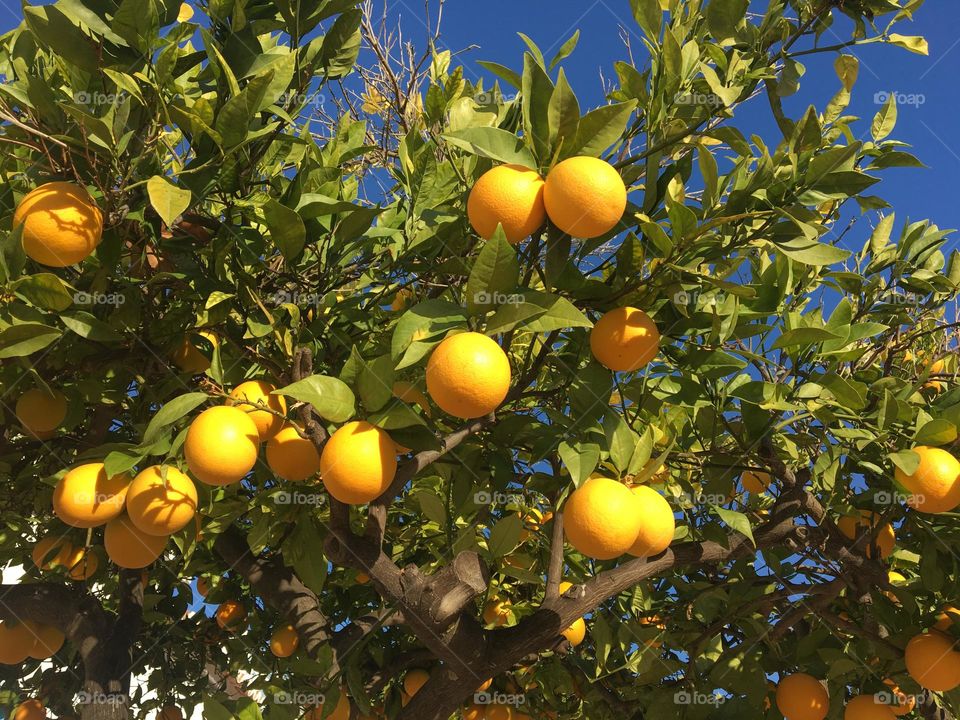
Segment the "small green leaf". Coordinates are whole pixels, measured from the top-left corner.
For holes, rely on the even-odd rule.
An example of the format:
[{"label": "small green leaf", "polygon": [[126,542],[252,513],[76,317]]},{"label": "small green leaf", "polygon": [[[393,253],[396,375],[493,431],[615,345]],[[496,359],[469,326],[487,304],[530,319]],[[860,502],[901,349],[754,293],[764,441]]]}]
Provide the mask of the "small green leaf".
[{"label": "small green leaf", "polygon": [[517,286],[520,269],[516,248],[508,243],[500,233],[484,243],[471,271],[466,288],[466,296],[468,308],[471,314],[480,314],[502,302],[501,295],[505,296]]},{"label": "small green leaf", "polygon": [[60,337],[62,333],[58,329],[41,324],[33,323],[26,323],[9,327],[0,332],[0,358],[20,357],[29,355],[48,346]]},{"label": "small green leaf", "polygon": [[495,558],[504,557],[514,550],[519,542],[522,526],[522,519],[518,513],[510,513],[496,523],[491,530],[487,544],[491,555]]},{"label": "small green leaf", "polygon": [[179,396],[167,402],[153,416],[144,432],[143,439],[145,444],[153,443],[159,439],[162,430],[179,420],[209,399],[207,393],[195,392]]},{"label": "small green leaf", "polygon": [[297,257],[303,249],[306,241],[306,229],[303,221],[298,213],[274,199],[271,199],[263,205],[264,218],[272,239],[280,250],[285,260],[291,261]]},{"label": "small green leaf", "polygon": [[754,546],[756,545],[752,532],[751,524],[748,517],[741,513],[718,506],[714,506],[710,508],[726,525],[735,531],[747,537]]},{"label": "small green leaf", "polygon": [[73,302],[73,296],[64,283],[59,277],[50,273],[40,273],[24,277],[14,282],[11,286],[13,291],[25,298],[32,304],[38,307],[58,311],[66,310]]},{"label": "small green leaf", "polygon": [[191,191],[179,188],[163,176],[156,175],[147,180],[147,190],[151,205],[168,227],[172,226],[177,218],[190,207]]},{"label": "small green leaf", "polygon": [[444,139],[449,143],[475,154],[508,164],[517,164],[530,168],[537,168],[537,163],[531,151],[524,145],[523,140],[512,133],[498,128],[488,127],[471,127],[443,135]]},{"label": "small green leaf", "polygon": [[749,0],[710,0],[706,10],[707,25],[713,38],[723,45],[735,36],[737,27],[746,16]]},{"label": "small green leaf", "polygon": [[87,312],[79,311],[69,314],[64,314],[59,317],[66,327],[83,338],[97,342],[119,342],[123,337],[111,326]]},{"label": "small green leaf", "polygon": [[920,428],[914,440],[916,444],[938,446],[951,443],[958,438],[957,427],[951,422],[942,418],[938,418],[929,421]]},{"label": "small green leaf", "polygon": [[309,403],[320,416],[333,423],[341,423],[347,421],[356,413],[356,399],[350,387],[337,378],[321,375],[313,375],[275,391],[271,394],[281,394],[302,402]]},{"label": "small green leaf", "polygon": [[888,137],[893,130],[896,124],[898,115],[897,106],[897,94],[891,91],[883,107],[874,118],[871,128],[871,134],[874,140],[878,142]]}]

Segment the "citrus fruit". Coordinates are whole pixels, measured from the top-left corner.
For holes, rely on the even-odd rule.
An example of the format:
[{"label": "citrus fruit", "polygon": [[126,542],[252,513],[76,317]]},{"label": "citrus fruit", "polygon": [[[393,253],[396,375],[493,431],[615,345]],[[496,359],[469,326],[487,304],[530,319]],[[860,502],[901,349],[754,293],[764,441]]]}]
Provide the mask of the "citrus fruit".
[{"label": "citrus fruit", "polygon": [[[841,517],[837,522],[837,526],[845,536],[852,540],[856,539],[859,535],[872,533],[881,517],[869,511],[862,511],[857,515],[849,515]],[[864,540],[857,547],[869,557],[874,557],[878,549],[882,558],[888,558],[893,550],[896,540],[893,527],[887,523],[882,526],[871,546]]]},{"label": "citrus fruit", "polygon": [[641,369],[655,358],[659,350],[660,334],[654,322],[644,311],[631,307],[622,307],[608,311],[597,322],[590,333],[590,345],[593,356],[604,366],[611,370],[621,372],[631,372]]},{"label": "citrus fruit", "polygon": [[197,593],[201,598],[205,598],[208,594],[210,590],[210,585],[208,580],[204,577],[197,577],[196,588]]},{"label": "citrus fruit", "polygon": [[489,689],[492,685],[493,679],[489,678],[476,688],[476,692],[483,692]]},{"label": "citrus fruit", "polygon": [[67,570],[70,577],[76,581],[83,581],[88,579],[96,573],[99,565],[99,560],[96,554],[81,546],[73,548],[71,553],[64,560],[64,566]]},{"label": "citrus fruit", "polygon": [[641,504],[637,496],[628,488],[616,480],[600,477],[588,480],[570,495],[564,507],[564,534],[573,547],[585,556],[602,560],[615,558],[629,551],[637,540],[642,520],[641,513]]},{"label": "citrus fruit", "polygon": [[892,701],[889,706],[895,716],[901,716],[909,714],[914,708],[916,704],[916,697],[906,695],[892,679],[883,679],[884,684],[890,688],[890,693]]},{"label": "citrus fruit", "polygon": [[396,446],[385,431],[364,421],[354,421],[341,426],[330,438],[324,447],[321,457],[321,478],[329,494],[341,502],[348,504],[362,504],[371,502],[385,492],[393,481],[397,467]]},{"label": "citrus fruit", "polygon": [[813,677],[804,673],[795,673],[782,678],[777,688],[776,695],[776,705],[781,713],[790,720],[824,720],[829,710],[829,698],[825,687]]},{"label": "citrus fruit", "polygon": [[31,555],[34,565],[41,570],[49,570],[58,566],[64,566],[73,551],[73,544],[65,538],[52,535],[48,535],[37,542],[34,546]]},{"label": "citrus fruit", "polygon": [[177,532],[187,525],[195,516],[198,500],[197,492],[193,482],[186,474],[171,466],[154,465],[144,469],[135,477],[127,492],[126,506],[129,519],[140,531],[148,535],[166,537]]},{"label": "citrus fruit", "polygon": [[[242,382],[230,394],[230,399],[227,404],[236,406],[248,414],[256,426],[261,441],[266,441],[275,435],[284,426],[284,419],[281,415],[286,413],[287,409],[285,398],[280,395],[271,395],[272,391],[276,389],[273,385],[259,380]],[[277,415],[262,409],[255,409],[259,406],[281,414]]]},{"label": "citrus fruit", "polygon": [[157,716],[157,720],[184,720],[182,712],[177,706],[171,705],[166,705],[159,709]]},{"label": "citrus fruit", "polygon": [[936,692],[943,692],[951,690],[960,685],[960,654],[953,649],[953,639],[937,631],[930,631],[913,637],[908,643],[905,650],[905,660],[907,672],[921,687]]},{"label": "citrus fruit", "polygon": [[859,695],[848,701],[844,710],[843,720],[893,720],[896,716],[893,711],[888,705],[878,702],[873,695]]},{"label": "citrus fruit", "polygon": [[30,657],[39,660],[44,660],[50,658],[58,652],[63,646],[65,639],[64,633],[55,627],[30,621],[25,621],[23,626],[27,627],[33,639],[33,645],[29,653]]},{"label": "citrus fruit", "polygon": [[355,577],[356,583],[361,585],[366,584],[370,581],[370,577],[368,573],[362,571],[358,571]]},{"label": "citrus fruit", "polygon": [[15,408],[15,413],[20,423],[28,432],[41,435],[52,431],[59,427],[66,417],[67,407],[67,401],[65,396],[57,390],[48,391],[38,388],[25,391],[18,399]]},{"label": "citrus fruit", "polygon": [[485,624],[489,625],[502,626],[508,621],[509,615],[509,604],[498,598],[491,598],[485,603],[482,616]]},{"label": "citrus fruit", "polygon": [[122,512],[131,478],[125,472],[109,478],[103,463],[87,463],[76,467],[67,472],[58,482],[53,494],[53,508],[56,515],[66,524],[80,528],[90,528],[102,525],[118,516]]},{"label": "citrus fruit", "polygon": [[512,706],[500,703],[494,703],[486,706],[486,708],[484,716],[485,720],[514,720],[514,714]]},{"label": "citrus fruit", "polygon": [[65,267],[81,262],[93,252],[101,240],[103,225],[103,217],[94,200],[84,188],[72,182],[51,182],[40,186],[25,195],[18,205],[13,216],[13,228],[22,227],[22,242],[25,253],[32,259],[41,264],[52,267]]},{"label": "citrus fruit", "polygon": [[35,638],[29,627],[25,623],[14,624],[0,620],[0,664],[13,665],[21,663],[29,657],[35,643]]},{"label": "citrus fruit", "polygon": [[215,614],[215,618],[218,625],[224,629],[235,629],[247,619],[247,610],[242,604],[235,600],[225,600],[218,608]]},{"label": "citrus fruit", "polygon": [[47,712],[43,703],[39,699],[32,698],[24,701],[15,708],[10,720],[42,720],[47,717]]},{"label": "citrus fruit", "polygon": [[288,425],[282,429],[267,441],[266,448],[266,460],[273,473],[279,477],[289,481],[303,481],[315,475],[320,469],[320,455],[312,441],[301,436],[296,427]]},{"label": "citrus fruit", "polygon": [[168,538],[145,534],[137,528],[126,515],[121,515],[107,523],[104,533],[104,544],[107,555],[118,567],[130,569],[143,569],[158,559],[163,552]]},{"label": "citrus fruit", "polygon": [[493,339],[476,332],[466,332],[446,337],[434,350],[427,364],[426,375],[427,392],[435,403],[445,412],[455,417],[466,419],[481,417],[494,411],[504,400],[509,389],[511,378],[510,364],[505,353]]},{"label": "citrus fruit", "polygon": [[895,480],[912,495],[907,499],[908,505],[921,512],[928,513],[948,512],[960,505],[960,463],[948,452],[939,448],[920,446],[911,449],[920,456],[920,462],[916,470],[908,476],[899,467],[895,468]]},{"label": "citrus fruit", "polygon": [[576,238],[590,239],[603,235],[613,229],[623,216],[627,203],[627,193],[623,180],[615,168],[601,159],[589,157],[573,157],[559,163],[548,173],[544,188],[544,205],[550,220],[562,231]]},{"label": "citrus fruit", "polygon": [[477,704],[473,704],[462,711],[463,720],[485,720],[485,712],[486,706]]},{"label": "citrus fruit", "polygon": [[345,688],[341,688],[338,699],[332,711],[324,719],[325,708],[327,708],[328,703],[318,706],[311,711],[307,713],[304,720],[349,720],[350,716],[350,705]]},{"label": "citrus fruit", "polygon": [[567,639],[571,646],[576,647],[584,640],[586,632],[586,625],[583,618],[578,618],[572,625],[562,632],[562,635]]},{"label": "citrus fruit", "polygon": [[544,181],[536,171],[518,164],[499,165],[486,172],[476,181],[468,197],[467,214],[471,225],[481,238],[488,240],[493,236],[498,225],[502,225],[507,241],[516,244],[532,234],[544,224],[546,217],[543,197],[544,191]]},{"label": "citrus fruit", "polygon": [[946,605],[938,616],[934,628],[938,630],[945,631],[955,623],[960,617],[960,609],[957,608],[951,605]]},{"label": "citrus fruit", "polygon": [[291,656],[296,650],[299,644],[299,637],[297,632],[292,624],[285,624],[275,630],[270,641],[270,648],[273,655],[279,658],[286,658]]},{"label": "citrus fruit", "polygon": [[255,465],[259,449],[259,435],[255,424],[248,414],[236,407],[225,406],[207,408],[192,422],[188,430],[184,446],[184,452],[189,470],[201,481],[210,485],[221,486],[239,482]]},{"label": "citrus fruit", "polygon": [[673,540],[675,528],[675,520],[672,508],[661,494],[646,485],[640,485],[632,488],[632,492],[639,502],[640,511],[642,519],[638,533],[634,542],[627,552],[632,555],[639,557],[648,557],[656,555],[664,551]]},{"label": "citrus fruit", "polygon": [[405,674],[403,681],[403,687],[404,691],[409,697],[413,697],[423,686],[429,679],[429,672],[422,669],[412,669]]},{"label": "citrus fruit", "polygon": [[[200,349],[190,335],[186,335],[182,340],[170,353],[170,360],[184,372],[195,374],[203,373],[211,367],[211,360]],[[208,331],[200,331],[194,334],[207,339],[215,350],[219,345],[219,340],[214,334]]]},{"label": "citrus fruit", "polygon": [[744,490],[752,494],[759,494],[763,492],[770,486],[771,478],[769,474],[765,472],[746,471],[741,476],[741,483]]}]

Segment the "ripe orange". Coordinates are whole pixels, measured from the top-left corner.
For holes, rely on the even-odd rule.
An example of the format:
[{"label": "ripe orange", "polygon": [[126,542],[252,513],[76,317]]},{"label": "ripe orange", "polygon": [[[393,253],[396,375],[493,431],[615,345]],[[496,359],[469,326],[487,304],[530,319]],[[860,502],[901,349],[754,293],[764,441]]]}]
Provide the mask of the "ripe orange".
[{"label": "ripe orange", "polygon": [[341,502],[349,504],[364,504],[372,501],[388,489],[394,478],[397,467],[396,446],[387,433],[365,421],[354,421],[341,426],[330,438],[324,447],[321,457],[321,478],[329,494]]},{"label": "ripe orange", "polygon": [[172,466],[153,465],[141,471],[132,482],[127,493],[126,508],[130,520],[140,531],[149,535],[166,537],[177,532],[187,525],[195,516],[198,500],[197,492],[193,482],[188,476]]},{"label": "ripe orange", "polygon": [[121,515],[107,523],[104,533],[104,544],[107,555],[111,561],[122,568],[133,569],[143,569],[158,559],[163,552],[167,542],[167,537],[154,536],[144,533],[135,526],[126,515]]},{"label": "ripe orange", "polygon": [[217,486],[229,485],[240,481],[255,465],[259,449],[259,435],[256,425],[247,413],[235,407],[227,406],[218,406],[205,409],[190,425],[184,445],[184,452],[188,467],[195,477],[207,484]]},{"label": "ripe orange", "polygon": [[39,660],[44,660],[50,658],[58,652],[63,646],[65,639],[64,633],[52,626],[43,625],[32,621],[24,621],[24,625],[29,631],[33,639],[33,645],[29,652],[30,657]]},{"label": "ripe orange", "polygon": [[208,580],[204,577],[197,577],[196,588],[197,593],[201,598],[205,598],[208,594],[210,590],[210,585]]},{"label": "ripe orange", "polygon": [[294,626],[288,623],[277,628],[273,634],[270,641],[270,648],[273,655],[279,658],[286,658],[291,656],[296,651],[299,644],[299,636]]},{"label": "ripe orange", "polygon": [[603,235],[613,229],[623,216],[627,203],[627,192],[622,178],[614,167],[601,159],[589,157],[573,157],[558,163],[547,175],[544,188],[544,202],[546,211],[552,222],[562,231],[576,238],[590,239]]},{"label": "ripe orange", "polygon": [[957,608],[951,605],[944,605],[942,612],[937,616],[937,621],[934,627],[936,630],[947,631],[960,617],[960,609]]},{"label": "ripe orange", "polygon": [[908,674],[922,687],[935,692],[948,691],[960,685],[960,653],[954,650],[952,638],[937,631],[932,631],[912,637],[905,650],[905,661]]},{"label": "ripe orange", "polygon": [[590,333],[590,345],[592,353],[599,363],[611,370],[621,372],[631,372],[641,369],[655,358],[659,350],[660,334],[655,323],[644,311],[631,307],[620,307],[605,313],[597,322]]},{"label": "ripe orange", "polygon": [[403,681],[403,690],[409,697],[413,697],[423,686],[428,681],[430,676],[428,671],[421,669],[412,669],[405,674]]},{"label": "ripe orange", "polygon": [[506,624],[509,618],[509,604],[498,598],[494,597],[489,599],[485,604],[483,611],[483,619],[485,624],[499,626]]},{"label": "ripe orange", "polygon": [[494,703],[486,706],[485,712],[484,716],[485,720],[514,720],[514,713],[512,705]]},{"label": "ripe orange", "polygon": [[586,633],[586,625],[583,618],[578,618],[573,624],[561,633],[568,641],[572,647],[578,646],[584,640]]},{"label": "ripe orange", "polygon": [[53,509],[57,516],[65,523],[74,527],[89,528],[100,526],[117,517],[123,510],[131,477],[125,473],[108,477],[103,463],[87,463],[73,468],[60,479],[53,493]]},{"label": "ripe orange", "polygon": [[824,720],[829,710],[829,699],[826,688],[813,677],[804,673],[795,673],[782,678],[777,688],[776,695],[776,705],[780,712],[790,720]]},{"label": "ripe orange", "polygon": [[741,483],[744,490],[752,494],[760,494],[766,490],[771,484],[771,478],[769,474],[765,472],[746,471],[741,476]]},{"label": "ripe orange", "polygon": [[911,494],[907,502],[912,508],[925,513],[937,513],[953,511],[960,503],[960,463],[948,452],[939,448],[920,446],[911,449],[920,456],[920,464],[913,474],[908,475],[899,468],[895,468],[895,480]]},{"label": "ripe orange", "polygon": [[885,704],[876,701],[874,695],[860,695],[851,699],[847,704],[844,711],[844,720],[894,720],[896,716],[892,709]]},{"label": "ripe orange", "polygon": [[73,548],[71,553],[64,560],[64,566],[68,571],[69,576],[76,581],[83,581],[88,579],[96,573],[99,565],[99,559],[95,553],[89,552],[87,548],[82,546]]},{"label": "ripe orange", "polygon": [[320,455],[312,441],[301,436],[296,427],[289,425],[282,429],[267,441],[266,448],[266,457],[268,465],[274,474],[283,479],[296,482],[305,480],[315,475],[320,469]]},{"label": "ripe orange", "polygon": [[48,535],[37,542],[32,551],[31,555],[34,565],[41,570],[49,570],[58,566],[64,566],[73,553],[73,544],[65,538],[52,535]]},{"label": "ripe orange", "polygon": [[355,577],[356,583],[361,585],[366,584],[371,580],[369,574],[363,571],[358,571]]},{"label": "ripe orange", "polygon": [[481,417],[495,411],[506,397],[511,381],[510,363],[501,347],[491,338],[476,332],[465,332],[446,337],[434,350],[427,364],[426,375],[427,391],[434,402],[445,412],[455,417],[469,419]]},{"label": "ripe orange", "polygon": [[[182,340],[170,353],[170,360],[184,372],[195,374],[203,373],[211,367],[211,361],[200,349],[190,335],[186,335]],[[194,334],[207,339],[215,350],[219,345],[219,339],[210,331],[200,331]]]},{"label": "ripe orange", "polygon": [[278,413],[285,414],[287,410],[286,400],[283,396],[270,394],[277,388],[268,383],[260,380],[242,382],[230,394],[231,399],[226,404],[236,406],[248,414],[256,426],[261,442],[270,439],[284,426],[284,418],[257,407],[263,407]]},{"label": "ripe orange", "polygon": [[43,435],[51,432],[58,428],[65,419],[67,410],[67,399],[61,392],[54,390],[48,391],[38,388],[25,391],[18,399],[15,408],[15,413],[19,421],[26,431],[35,435]]},{"label": "ripe orange", "polygon": [[486,707],[485,705],[472,704],[468,708],[464,708],[462,712],[463,720],[484,720]]},{"label": "ripe orange", "polygon": [[245,607],[236,600],[225,600],[218,608],[215,614],[216,621],[219,626],[224,629],[235,629],[247,619],[247,611]]},{"label": "ripe orange", "polygon": [[16,707],[11,717],[11,720],[44,720],[47,716],[47,712],[43,703],[39,699],[32,698],[24,701]]},{"label": "ripe orange", "polygon": [[477,687],[476,692],[483,692],[487,690],[492,686],[493,678],[489,678],[479,686]]},{"label": "ripe orange", "polygon": [[468,197],[467,212],[471,226],[483,239],[488,240],[493,236],[498,224],[502,225],[507,240],[512,244],[518,243],[542,227],[546,218],[544,203],[544,181],[536,171],[520,165],[508,164],[495,167],[485,173],[476,181]]},{"label": "ripe orange", "polygon": [[157,720],[184,720],[182,712],[177,706],[171,705],[164,706],[158,711]]},{"label": "ripe orange", "polygon": [[35,638],[29,627],[25,623],[13,624],[0,620],[0,664],[13,665],[21,663],[29,657],[31,652],[34,648]]},{"label": "ripe orange", "polygon": [[[867,534],[873,531],[880,519],[880,516],[869,511],[862,511],[857,515],[849,515],[841,517],[837,522],[838,527],[844,535],[852,540],[862,533]],[[896,541],[894,528],[888,523],[882,527],[873,544],[879,551],[881,558],[888,558],[893,551]],[[857,547],[869,557],[873,557],[876,551],[865,542]]]},{"label": "ripe orange", "polygon": [[66,267],[80,262],[93,253],[101,239],[103,227],[103,217],[94,200],[84,188],[72,182],[49,182],[26,194],[16,208],[13,218],[13,227],[22,226],[22,245],[27,256],[41,264],[52,267]]},{"label": "ripe orange", "polygon": [[602,560],[615,558],[629,551],[637,540],[643,518],[641,501],[629,488],[617,481],[601,477],[594,477],[589,479],[569,496],[564,508],[564,533],[568,541],[584,556]]},{"label": "ripe orange", "polygon": [[890,693],[894,699],[894,704],[890,704],[889,706],[895,716],[901,716],[909,714],[914,708],[916,704],[916,697],[906,695],[892,679],[883,679],[884,684],[890,688]]},{"label": "ripe orange", "polygon": [[646,485],[640,485],[632,488],[632,492],[639,502],[642,520],[636,539],[628,551],[632,555],[639,557],[649,557],[657,555],[665,550],[673,540],[675,529],[675,520],[673,511],[666,499],[659,493]]}]

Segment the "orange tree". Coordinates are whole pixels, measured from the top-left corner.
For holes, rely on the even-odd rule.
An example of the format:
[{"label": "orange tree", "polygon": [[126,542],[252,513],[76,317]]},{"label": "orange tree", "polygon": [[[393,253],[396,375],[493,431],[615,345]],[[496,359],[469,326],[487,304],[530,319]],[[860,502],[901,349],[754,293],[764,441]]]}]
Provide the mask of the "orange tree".
[{"label": "orange tree", "polygon": [[[948,307],[955,297],[960,265],[942,251],[946,233],[927,222],[899,223],[873,187],[884,168],[918,163],[892,135],[898,111],[893,97],[868,121],[845,114],[857,77],[856,45],[883,42],[925,54],[925,41],[894,30],[921,2],[901,0],[774,0],[749,15],[746,0],[632,0],[642,45],[616,66],[606,104],[584,113],[560,66],[575,51],[575,36],[551,59],[531,43],[515,67],[480,63],[494,82],[471,82],[436,41],[420,57],[352,0],[212,0],[197,7],[167,0],[62,0],[23,8],[24,23],[3,38],[0,374],[5,418],[0,457],[3,474],[0,613],[2,699],[24,720],[53,713],[115,719],[162,709],[165,720],[202,706],[205,717],[587,718],[764,716],[806,719],[951,715],[960,678],[952,612],[960,466],[951,454],[960,417]],[[806,55],[835,57],[837,92],[829,104],[790,118],[782,101],[801,90]],[[769,145],[734,122],[738,106],[768,104],[782,136]]]}]

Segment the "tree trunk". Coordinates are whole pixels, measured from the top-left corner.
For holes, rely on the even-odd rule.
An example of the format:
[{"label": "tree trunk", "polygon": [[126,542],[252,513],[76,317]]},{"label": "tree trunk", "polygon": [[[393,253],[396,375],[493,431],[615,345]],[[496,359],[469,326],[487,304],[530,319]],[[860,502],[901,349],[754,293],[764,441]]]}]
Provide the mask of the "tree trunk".
[{"label": "tree trunk", "polygon": [[88,679],[84,682],[84,691],[80,694],[78,708],[81,720],[130,720],[131,716],[129,705],[129,681],[113,680],[100,681]]}]

